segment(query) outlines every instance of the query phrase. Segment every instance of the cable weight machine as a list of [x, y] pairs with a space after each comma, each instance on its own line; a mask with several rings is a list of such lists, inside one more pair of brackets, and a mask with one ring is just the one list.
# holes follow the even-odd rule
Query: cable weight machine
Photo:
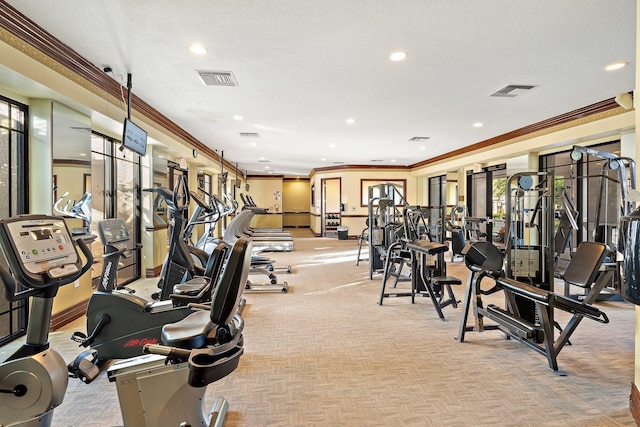
[[[553, 172], [523, 172], [514, 174], [507, 179], [505, 229], [505, 263], [504, 270], [507, 278], [517, 280], [547, 291], [553, 291], [554, 269], [554, 188], [555, 178]], [[527, 299], [516, 297], [516, 304], [521, 317], [535, 324], [536, 316], [536, 306]]]
[[620, 272], [624, 259], [625, 248], [623, 244], [625, 230], [621, 230], [621, 221], [634, 211], [638, 197], [636, 189], [636, 164], [634, 159], [627, 157], [622, 157], [610, 152], [602, 151], [587, 147], [574, 146], [571, 153], [572, 160], [577, 162], [582, 159], [585, 154], [604, 160], [602, 164], [600, 174], [596, 176], [599, 180], [593, 224], [592, 235], [592, 241], [606, 244], [610, 250], [605, 266], [616, 270], [610, 287], [605, 287], [606, 293], [601, 294], [601, 298], [621, 293], [622, 281]]
[[369, 279], [371, 280], [374, 274], [383, 272], [384, 268], [384, 258], [390, 245], [397, 240], [395, 236], [397, 231], [402, 229], [402, 212], [397, 206], [401, 201], [404, 205], [408, 204], [402, 195], [402, 191], [391, 183], [384, 183], [368, 187], [368, 212], [367, 225], [369, 229]]

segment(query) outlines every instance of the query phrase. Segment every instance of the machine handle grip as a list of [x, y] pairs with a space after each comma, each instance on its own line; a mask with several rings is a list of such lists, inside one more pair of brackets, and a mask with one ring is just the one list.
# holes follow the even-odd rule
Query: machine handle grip
[[6, 266], [0, 263], [0, 282], [4, 285], [5, 291], [5, 298], [10, 302], [15, 302], [40, 293], [40, 289], [27, 289], [20, 291], [16, 294], [16, 280], [7, 268]]
[[5, 296], [8, 301], [12, 301], [15, 294], [15, 281], [13, 277], [8, 270], [4, 265], [0, 263], [0, 281], [4, 285], [5, 289]]
[[149, 354], [157, 354], [165, 356], [172, 360], [179, 359], [188, 360], [191, 353], [190, 350], [156, 344], [148, 344], [143, 347], [143, 352]]
[[82, 267], [78, 276], [79, 277], [89, 270], [93, 264], [94, 260], [91, 250], [88, 246], [83, 239], [80, 238], [76, 240], [76, 244], [79, 246], [82, 253], [85, 256], [86, 260], [85, 264]]

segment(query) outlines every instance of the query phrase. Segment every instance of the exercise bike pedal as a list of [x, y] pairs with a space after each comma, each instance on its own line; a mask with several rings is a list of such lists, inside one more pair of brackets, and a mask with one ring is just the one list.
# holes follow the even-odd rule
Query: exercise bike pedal
[[116, 290], [121, 291], [122, 291], [126, 292], [130, 294], [134, 294], [136, 291], [137, 290], [124, 286], [120, 286], [116, 288]]
[[86, 350], [77, 356], [75, 360], [67, 365], [70, 378], [77, 378], [88, 384], [92, 382], [100, 373], [100, 369], [97, 364], [98, 354], [96, 350]]
[[72, 334], [71, 339], [75, 342], [79, 343], [82, 346], [86, 346], [85, 343], [87, 343], [87, 335], [82, 332], [77, 331]]

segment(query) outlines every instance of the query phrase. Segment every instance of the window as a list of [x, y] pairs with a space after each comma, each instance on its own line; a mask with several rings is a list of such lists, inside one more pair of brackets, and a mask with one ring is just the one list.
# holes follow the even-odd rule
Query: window
[[[0, 200], [0, 218], [13, 216], [27, 212], [27, 151], [28, 107], [0, 96], [0, 192], [3, 196]], [[27, 299], [11, 303], [5, 299], [4, 292], [0, 292], [0, 345], [24, 334], [26, 329], [27, 311]], [[6, 264], [3, 256], [0, 251], [0, 261]]]

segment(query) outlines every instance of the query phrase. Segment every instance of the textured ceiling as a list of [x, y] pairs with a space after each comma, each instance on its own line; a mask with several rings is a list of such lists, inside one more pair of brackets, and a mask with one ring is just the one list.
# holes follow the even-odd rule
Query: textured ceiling
[[[516, 0], [385, 0], [266, 0], [106, 1], [66, 0], [53, 3], [47, 0], [9, 0], [12, 5], [97, 66], [113, 68], [113, 76], [125, 85], [127, 72], [133, 75], [133, 92], [204, 143], [249, 173], [303, 174], [335, 163], [409, 165], [635, 89], [635, 0]], [[233, 71], [238, 87], [204, 86], [195, 70]], [[515, 98], [496, 98], [489, 95], [509, 84], [534, 85], [533, 89]], [[397, 64], [388, 60], [389, 53], [397, 50], [407, 51], [409, 58]], [[195, 41], [209, 49], [205, 56], [193, 56], [187, 49]], [[628, 66], [612, 73], [604, 70], [605, 65], [618, 61], [629, 62]], [[259, 138], [240, 137], [240, 132], [258, 132]], [[424, 142], [409, 142], [415, 136], [431, 138]], [[355, 118], [355, 124], [346, 124], [346, 118]], [[243, 115], [243, 121], [234, 120], [234, 115]]]

